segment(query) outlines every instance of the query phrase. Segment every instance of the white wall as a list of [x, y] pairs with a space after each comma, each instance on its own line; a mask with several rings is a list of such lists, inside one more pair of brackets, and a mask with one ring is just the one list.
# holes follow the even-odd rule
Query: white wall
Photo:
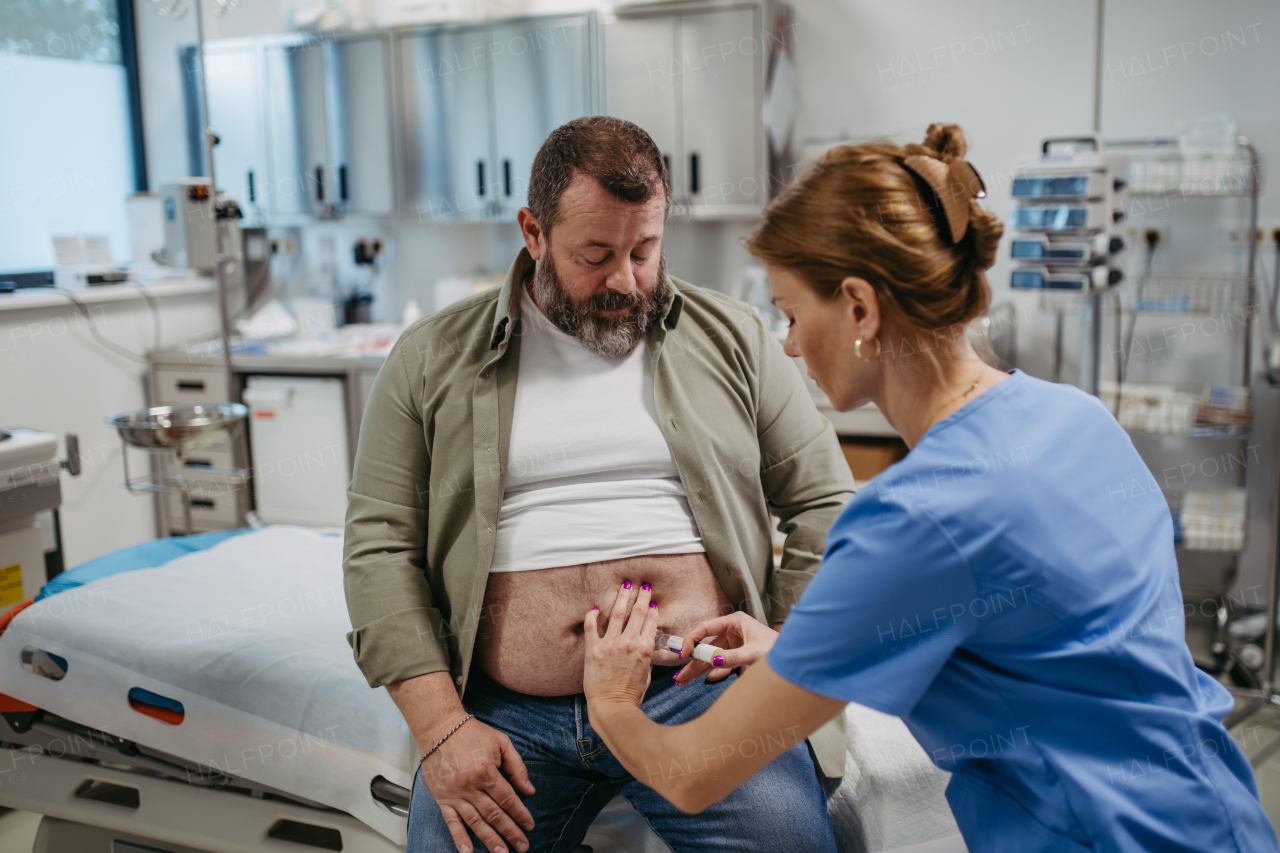
[[[64, 307], [0, 311], [0, 425], [35, 429], [59, 436], [59, 455], [65, 455], [62, 437], [67, 431], [79, 434], [84, 470], [80, 477], [62, 476], [61, 521], [67, 568], [97, 556], [157, 537], [152, 497], [130, 495], [121, 485], [124, 479], [120, 439], [103, 421], [109, 414], [146, 405], [143, 381], [145, 366], [102, 348], [90, 338], [85, 318], [70, 304]], [[154, 347], [153, 317], [141, 298], [122, 302], [88, 304], [88, 310], [104, 338], [138, 355]], [[216, 327], [216, 299], [210, 294], [160, 298], [162, 346], [213, 332]], [[145, 451], [133, 450], [129, 462], [132, 475], [150, 473]]]

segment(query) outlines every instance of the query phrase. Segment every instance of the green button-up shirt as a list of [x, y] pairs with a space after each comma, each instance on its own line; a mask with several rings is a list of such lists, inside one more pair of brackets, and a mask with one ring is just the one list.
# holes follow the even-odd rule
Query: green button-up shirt
[[[431, 672], [449, 670], [460, 693], [465, 689], [498, 529], [519, 367], [520, 289], [534, 262], [522, 249], [500, 290], [481, 293], [418, 321], [403, 332], [380, 371], [366, 405], [349, 493], [344, 546], [345, 592], [353, 629], [348, 635], [356, 661], [372, 687], [393, 683]], [[828, 528], [855, 488], [831, 424], [818, 413], [800, 374], [751, 307], [715, 292], [669, 278], [669, 300], [648, 335], [656, 410], [714, 573], [730, 601], [764, 623], [783, 621], [819, 565]], [[843, 774], [844, 736], [810, 739], [826, 775]], [[779, 568], [774, 567], [769, 511], [779, 517], [786, 540]]]

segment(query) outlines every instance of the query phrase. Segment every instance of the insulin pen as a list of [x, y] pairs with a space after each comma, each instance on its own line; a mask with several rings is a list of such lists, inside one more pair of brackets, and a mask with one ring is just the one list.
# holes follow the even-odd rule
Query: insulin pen
[[[723, 649], [707, 643], [697, 643], [694, 647], [691, 658], [719, 666], [723, 664]], [[666, 635], [665, 643], [659, 647], [665, 647], [669, 651], [681, 655], [684, 643], [684, 638], [678, 636]], [[717, 664], [716, 658], [720, 658]]]

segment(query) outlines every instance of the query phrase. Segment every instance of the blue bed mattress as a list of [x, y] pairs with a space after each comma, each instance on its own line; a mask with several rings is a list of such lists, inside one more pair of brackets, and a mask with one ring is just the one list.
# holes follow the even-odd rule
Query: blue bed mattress
[[43, 586], [34, 600], [39, 601], [52, 595], [81, 586], [92, 581], [136, 570], [159, 567], [180, 556], [208, 549], [227, 539], [254, 530], [248, 527], [225, 531], [218, 531], [152, 540], [98, 557], [60, 574]]

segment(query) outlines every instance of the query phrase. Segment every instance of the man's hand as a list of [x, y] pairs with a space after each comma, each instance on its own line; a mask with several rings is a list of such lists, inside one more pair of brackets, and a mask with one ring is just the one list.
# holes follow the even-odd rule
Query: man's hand
[[[440, 809], [459, 853], [472, 853], [467, 827], [471, 829], [492, 853], [507, 853], [505, 839], [520, 853], [529, 849], [528, 840], [520, 829], [532, 830], [535, 822], [511, 785], [527, 796], [534, 792], [523, 761], [506, 735], [473, 718], [469, 720], [422, 764], [423, 779]], [[438, 740], [463, 718], [465, 713], [441, 724], [427, 748]]]
[[[515, 792], [530, 796], [534, 791], [524, 763], [506, 735], [473, 718], [460, 727], [422, 765], [423, 780], [440, 809], [459, 853], [473, 853], [468, 826], [492, 853], [507, 853], [509, 843], [519, 853], [529, 850], [528, 840], [521, 830], [533, 830], [534, 820]], [[426, 751], [467, 716], [447, 672], [436, 672], [388, 685], [388, 690], [407, 721], [420, 750]]]
[[[684, 638], [681, 660], [688, 660], [687, 665], [674, 678], [682, 686], [707, 673], [707, 681], [713, 683], [724, 679], [736, 669], [741, 672], [768, 653], [779, 634], [741, 611], [702, 622]], [[689, 658], [695, 646], [702, 641], [724, 648], [723, 657], [714, 665]]]

